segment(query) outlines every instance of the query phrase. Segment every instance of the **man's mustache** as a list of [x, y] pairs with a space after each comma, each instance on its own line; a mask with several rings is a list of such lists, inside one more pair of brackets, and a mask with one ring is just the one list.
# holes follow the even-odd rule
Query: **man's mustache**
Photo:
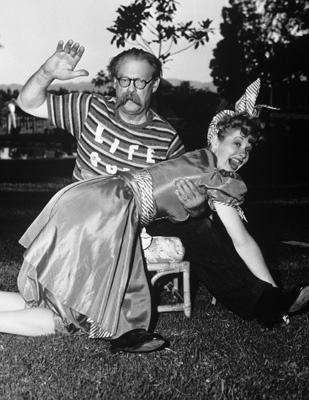
[[115, 106], [117, 109], [123, 105], [128, 101], [131, 101], [140, 106], [141, 104], [141, 102], [137, 94], [133, 92], [128, 92], [130, 93], [124, 93], [121, 97], [117, 99]]

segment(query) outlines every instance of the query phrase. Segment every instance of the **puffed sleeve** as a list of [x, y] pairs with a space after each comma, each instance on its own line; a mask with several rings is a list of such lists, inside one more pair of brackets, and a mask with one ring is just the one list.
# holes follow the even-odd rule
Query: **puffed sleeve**
[[216, 170], [211, 174], [207, 174], [207, 183], [202, 180], [198, 183], [198, 186], [202, 186], [206, 188], [208, 197], [208, 201], [210, 206], [213, 211], [214, 209], [214, 202], [218, 202], [223, 203], [227, 205], [235, 207], [239, 207], [243, 203], [245, 196], [247, 192], [247, 188], [244, 182], [240, 176], [236, 173], [230, 172], [223, 170]]

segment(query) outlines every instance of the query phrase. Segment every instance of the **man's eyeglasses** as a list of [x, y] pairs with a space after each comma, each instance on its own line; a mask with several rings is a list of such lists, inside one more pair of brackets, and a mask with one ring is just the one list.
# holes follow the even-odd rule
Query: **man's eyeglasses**
[[116, 77], [117, 81], [119, 82], [120, 86], [124, 88], [129, 87], [132, 81], [133, 81], [134, 87], [138, 89], [144, 89], [151, 81], [155, 79], [156, 78], [153, 78], [148, 81], [144, 80], [145, 79], [136, 78], [120, 77]]

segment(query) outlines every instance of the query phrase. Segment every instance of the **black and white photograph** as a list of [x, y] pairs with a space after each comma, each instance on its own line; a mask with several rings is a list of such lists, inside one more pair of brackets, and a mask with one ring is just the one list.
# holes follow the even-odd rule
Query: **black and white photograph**
[[309, 171], [308, 167], [309, 129], [309, 0], [0, 0], [0, 400], [92, 400], [309, 400]]

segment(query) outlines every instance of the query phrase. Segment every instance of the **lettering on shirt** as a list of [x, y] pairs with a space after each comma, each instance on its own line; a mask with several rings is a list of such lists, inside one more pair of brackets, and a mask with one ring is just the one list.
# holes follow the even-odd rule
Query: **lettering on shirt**
[[103, 139], [102, 134], [104, 130], [104, 126], [102, 125], [98, 125], [96, 129], [95, 136], [95, 141], [101, 144], [103, 143]]
[[[105, 129], [103, 125], [99, 124], [96, 128], [95, 135], [95, 142], [100, 143], [98, 144], [103, 144], [104, 140], [103, 135], [104, 129]], [[155, 162], [154, 156], [156, 151], [151, 147], [147, 147], [146, 155], [145, 156], [146, 160], [145, 160], [147, 164], [154, 164]], [[127, 160], [134, 160], [134, 155], [139, 149], [140, 145], [136, 144], [129, 145]], [[97, 168], [99, 163], [102, 159], [97, 152], [91, 152], [90, 157], [90, 161], [93, 166]], [[121, 147], [121, 143], [119, 139], [115, 138], [109, 149], [109, 153], [114, 154], [116, 153], [117, 149]], [[116, 174], [118, 169], [116, 165], [110, 164], [106, 166], [106, 172], [113, 175]], [[130, 171], [130, 168], [121, 168], [125, 171]]]
[[131, 160], [133, 159], [133, 154], [135, 150], [138, 150], [139, 146], [140, 145], [131, 145], [130, 144], [129, 149], [128, 159]]
[[112, 174], [113, 175], [117, 173], [117, 166], [107, 165], [106, 167], [106, 171], [108, 174]]
[[155, 161], [153, 157], [154, 153], [155, 153], [153, 148], [148, 148], [147, 151], [147, 155], [146, 162], [149, 163], [155, 163]]
[[[90, 156], [90, 159], [91, 163], [94, 167], [98, 167], [98, 161], [101, 161], [101, 156], [100, 158], [97, 152], [92, 152]], [[108, 164], [107, 166], [106, 164], [106, 171], [107, 173], [112, 175], [116, 174], [118, 170], [117, 166]], [[124, 171], [130, 171], [130, 168], [125, 168], [127, 167], [121, 169]]]
[[92, 152], [90, 155], [90, 161], [93, 166], [96, 167], [98, 166], [98, 161], [101, 161], [101, 159], [98, 154], [97, 152]]
[[114, 142], [111, 147], [110, 149], [110, 153], [114, 154], [119, 146], [120, 142], [117, 138], [115, 138]]

